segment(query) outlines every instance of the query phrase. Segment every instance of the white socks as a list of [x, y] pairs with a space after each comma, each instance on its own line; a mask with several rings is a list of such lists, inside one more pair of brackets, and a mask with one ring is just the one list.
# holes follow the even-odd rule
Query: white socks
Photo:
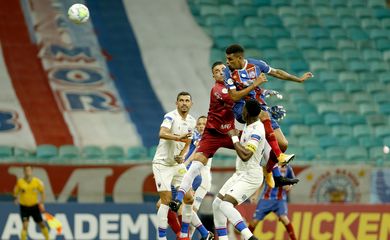
[[167, 240], [166, 235], [166, 231], [168, 223], [168, 216], [169, 206], [162, 204], [161, 204], [157, 212], [158, 222], [158, 239], [161, 240]]
[[195, 178], [197, 176], [200, 174], [201, 170], [204, 166], [201, 162], [197, 161], [193, 161], [189, 169], [185, 175], [184, 176], [182, 182], [180, 186], [179, 191], [181, 190], [185, 192], [186, 193], [190, 189]]

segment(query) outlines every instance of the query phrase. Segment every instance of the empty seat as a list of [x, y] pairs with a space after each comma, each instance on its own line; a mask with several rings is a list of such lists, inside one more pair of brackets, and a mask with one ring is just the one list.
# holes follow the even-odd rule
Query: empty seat
[[353, 102], [358, 104], [363, 103], [372, 103], [372, 96], [369, 94], [365, 92], [359, 92], [357, 93], [353, 93], [352, 96], [352, 100]]
[[360, 114], [365, 115], [370, 115], [378, 113], [378, 108], [376, 104], [368, 103], [363, 103], [359, 104], [359, 110]]
[[382, 114], [386, 115], [390, 115], [390, 102], [384, 102], [386, 103], [382, 103], [379, 105], [379, 109]]
[[364, 116], [362, 115], [351, 113], [347, 113], [349, 114], [345, 114], [344, 119], [345, 119], [345, 123], [351, 126], [366, 124], [366, 120]]
[[316, 106], [312, 104], [307, 102], [307, 96], [304, 101], [299, 102], [295, 101], [292, 99], [293, 102], [297, 104], [298, 110], [298, 112], [305, 115], [309, 113], [317, 113]]
[[233, 43], [234, 43], [234, 39], [231, 37], [217, 37], [219, 38], [214, 38], [214, 46], [217, 48], [222, 49], [226, 49], [226, 47], [227, 47]]
[[135, 159], [133, 160], [142, 159], [146, 159], [148, 153], [146, 148], [142, 146], [138, 146], [140, 147], [129, 147], [127, 150], [127, 157], [130, 159]]
[[122, 147], [118, 146], [110, 146], [105, 149], [105, 154], [106, 158], [114, 160], [119, 160], [123, 159], [125, 155], [124, 156], [124, 151]]
[[355, 14], [358, 18], [363, 20], [368, 19], [372, 19], [373, 17], [373, 13], [372, 9], [370, 9], [365, 7], [363, 8], [355, 8]]
[[322, 116], [316, 113], [309, 113], [304, 115], [304, 122], [305, 124], [310, 126], [311, 125], [323, 124], [323, 120]]
[[345, 91], [345, 88], [341, 83], [337, 82], [327, 82], [326, 84], [325, 82], [325, 87], [328, 92], [339, 92], [337, 91], [341, 92]]
[[373, 114], [368, 116], [367, 117], [367, 123], [371, 126], [375, 127], [376, 126], [384, 126], [386, 123], [386, 119], [383, 115], [379, 114]]
[[247, 27], [260, 26], [264, 26], [262, 22], [262, 18], [257, 16], [249, 16], [245, 18], [244, 22], [244, 26]]
[[367, 2], [367, 6], [370, 8], [385, 8], [386, 6], [386, 1], [380, 0], [371, 0]]
[[356, 161], [367, 161], [368, 159], [368, 154], [366, 148], [364, 148], [357, 146], [351, 146], [353, 147], [348, 147], [346, 151], [346, 158], [347, 160]]
[[366, 148], [377, 147], [382, 147], [382, 140], [383, 139], [372, 136], [368, 136], [370, 137], [363, 137], [359, 138], [359, 145]]
[[37, 146], [36, 153], [37, 158], [48, 159], [53, 158], [57, 156], [57, 147], [53, 145], [49, 144], [45, 144]]
[[278, 49], [295, 49], [296, 47], [296, 43], [290, 39], [278, 39], [277, 42]]
[[[362, 27], [366, 29], [382, 28], [381, 27], [381, 22], [378, 20], [373, 18], [370, 18], [366, 19], [362, 19], [361, 24]], [[367, 9], [365, 9], [366, 11], [367, 13]]]
[[323, 136], [319, 138], [319, 143], [322, 148], [326, 148], [339, 146], [338, 145], [338, 138], [333, 136]]
[[289, 131], [292, 136], [296, 136], [296, 137], [300, 136], [304, 136], [310, 134], [310, 128], [308, 126], [302, 125], [294, 125], [290, 127], [290, 131]]
[[319, 28], [310, 28], [309, 31], [309, 36], [314, 39], [321, 39], [325, 38], [325, 39], [329, 38], [330, 34], [328, 30], [323, 28], [317, 27]]
[[342, 147], [358, 146], [359, 145], [358, 141], [355, 137], [349, 136], [340, 136], [339, 139], [339, 146]]
[[343, 102], [345, 103], [342, 103], [338, 105], [339, 107], [339, 112], [343, 114], [352, 113], [358, 113], [358, 107], [354, 104], [347, 102]]
[[357, 125], [353, 127], [353, 136], [359, 138], [363, 137], [367, 137], [371, 135], [371, 130], [369, 126], [367, 125]]
[[220, 10], [218, 6], [206, 5], [201, 5], [200, 8], [200, 14], [201, 16], [214, 15], [218, 15], [220, 14]]
[[[349, 100], [349, 95], [347, 93], [343, 92], [337, 92], [333, 94], [332, 93], [331, 98], [334, 103], [340, 103], [349, 102], [350, 98]], [[342, 109], [339, 110], [342, 111]], [[339, 106], [341, 106], [340, 104]]]
[[304, 147], [318, 147], [319, 145], [319, 139], [317, 137], [305, 135], [301, 135], [299, 138], [299, 146]]
[[378, 82], [369, 82], [368, 84], [367, 82], [366, 88], [367, 86], [367, 91], [372, 94], [374, 94], [380, 92], [386, 91], [386, 90], [383, 85], [384, 84], [382, 84]]
[[[336, 11], [337, 16], [341, 18], [354, 17], [355, 15], [355, 10], [353, 8], [345, 7], [339, 7], [341, 8], [337, 8]], [[337, 1], [340, 2], [345, 2], [343, 1]]]
[[287, 38], [291, 37], [290, 32], [288, 31], [284, 28], [273, 28], [272, 31], [272, 36], [277, 39], [280, 38]]
[[343, 59], [342, 54], [339, 50], [327, 50], [325, 51], [324, 52], [324, 59], [329, 61], [334, 60], [341, 60]]
[[345, 49], [343, 50], [342, 51], [343, 59], [346, 61], [356, 60], [360, 60], [361, 59], [361, 55], [360, 51], [359, 51], [355, 49]]
[[363, 83], [357, 82], [347, 82], [345, 85], [345, 90], [350, 93], [352, 93], [363, 92], [365, 89], [365, 85]]
[[10, 158], [13, 154], [13, 148], [9, 146], [0, 146], [0, 158]]
[[212, 28], [212, 33], [214, 38], [223, 37], [230, 37], [232, 36], [232, 32], [231, 28], [224, 26], [216, 26]]
[[366, 7], [366, 1], [364, 0], [349, 0], [349, 4], [347, 4], [351, 7]]
[[329, 66], [328, 62], [326, 61], [322, 61], [318, 60], [316, 61], [311, 61], [310, 64], [310, 70], [314, 72], [328, 71], [330, 67]]
[[353, 40], [357, 41], [368, 40], [369, 40], [369, 37], [367, 33], [361, 29], [357, 28], [353, 28], [351, 29], [347, 29], [348, 36]]
[[370, 49], [364, 49], [363, 52], [363, 59], [367, 61], [382, 61], [383, 59], [382, 53], [376, 50]]
[[331, 17], [324, 17], [320, 19], [321, 23], [322, 26], [328, 28], [341, 28], [342, 26], [342, 22], [339, 18]]
[[384, 29], [390, 29], [390, 18], [386, 18], [381, 20], [382, 26]]
[[303, 152], [305, 156], [306, 159], [311, 160], [321, 160], [325, 159], [325, 152], [322, 148], [318, 147], [315, 147], [311, 146], [309, 147], [305, 147], [303, 148]]
[[301, 18], [294, 16], [285, 16], [287, 17], [283, 17], [283, 24], [286, 28], [299, 27], [303, 25], [303, 23], [301, 19]]
[[351, 18], [353, 17], [349, 18], [344, 18], [342, 21], [342, 25], [344, 29], [356, 28], [360, 28], [360, 23], [359, 19], [355, 18]]
[[389, 19], [390, 17], [390, 10], [387, 8], [378, 8], [380, 9], [375, 9], [374, 12], [374, 16], [375, 14], [376, 18], [381, 19], [387, 19], [385, 18]]
[[103, 157], [103, 151], [99, 146], [95, 145], [90, 145], [82, 148], [82, 152], [83, 158], [88, 159], [98, 159]]
[[75, 159], [80, 158], [80, 152], [79, 148], [73, 145], [63, 145], [59, 147], [59, 157], [63, 159]]
[[334, 147], [329, 147], [329, 148], [325, 150], [326, 155], [326, 159], [332, 161], [345, 160], [345, 148], [341, 147], [333, 146]]
[[270, 37], [272, 37], [272, 31], [270, 29], [263, 26], [258, 26], [254, 27], [251, 27], [246, 29], [249, 35], [255, 38]]
[[263, 7], [259, 7], [257, 11], [257, 15], [261, 17], [264, 17], [270, 15], [277, 15], [277, 9], [273, 7], [269, 6], [261, 6]]
[[376, 45], [378, 50], [383, 51], [385, 51], [390, 50], [390, 40], [388, 39], [379, 39], [377, 40], [376, 41]]
[[329, 7], [321, 6], [320, 6], [318, 7], [317, 7], [313, 9], [316, 15], [320, 17], [331, 17], [335, 15], [334, 11], [335, 10]]
[[[322, 114], [331, 113], [329, 112], [337, 113], [338, 111], [338, 106], [336, 104], [322, 103], [317, 103], [318, 113]], [[329, 97], [330, 99], [330, 96]]]
[[337, 47], [340, 51], [341, 48], [341, 50], [346, 49], [356, 49], [357, 47], [356, 43], [353, 41], [349, 39], [339, 39], [337, 42]]
[[261, 38], [263, 39], [258, 39], [254, 41], [253, 41], [256, 45], [256, 47], [262, 50], [265, 49], [272, 49], [276, 48], [276, 44], [275, 39], [271, 38]]
[[376, 161], [384, 158], [383, 148], [382, 146], [380, 147], [373, 147], [369, 148], [369, 160], [374, 161]]
[[341, 137], [344, 136], [352, 136], [352, 127], [351, 127], [347, 125], [336, 125], [332, 126], [332, 135], [335, 136]]
[[375, 73], [388, 72], [389, 68], [389, 63], [388, 63], [381, 61], [370, 61], [369, 67], [370, 65], [370, 71]]
[[347, 71], [349, 72], [340, 72], [339, 75], [339, 81], [343, 83], [346, 83], [351, 82], [353, 84], [354, 82], [358, 82], [359, 80], [359, 75], [357, 73], [351, 72]]
[[386, 73], [382, 73], [379, 75], [379, 79], [381, 83], [385, 84], [389, 84], [390, 82], [390, 74]]
[[293, 72], [297, 73], [301, 72], [306, 71], [309, 69], [309, 65], [305, 62], [301, 61], [295, 61], [290, 64], [290, 68]]
[[283, 6], [278, 9], [278, 14], [283, 17], [286, 16], [296, 16], [297, 14], [296, 9], [290, 6]]
[[352, 60], [354, 61], [349, 62], [348, 65], [349, 70], [355, 72], [365, 72], [370, 70], [369, 66], [364, 62], [362, 61]]
[[324, 50], [337, 49], [337, 41], [336, 41], [332, 39], [319, 39], [317, 42], [317, 46], [320, 50]]
[[304, 58], [308, 61], [318, 60], [322, 60], [323, 58], [323, 52], [317, 49], [307, 49], [303, 51]]
[[331, 112], [332, 113], [326, 113], [324, 116], [324, 121], [326, 125], [330, 126], [335, 125], [339, 125], [344, 123], [344, 121], [341, 115], [340, 114]]
[[330, 127], [322, 124], [317, 124], [319, 125], [312, 125], [311, 128], [311, 133], [315, 136], [322, 136], [329, 135], [330, 131], [331, 131]]
[[209, 27], [213, 26], [220, 25], [225, 25], [224, 19], [219, 16], [215, 15], [208, 15], [210, 16], [206, 16], [204, 21], [206, 26], [211, 26]]
[[390, 135], [390, 127], [386, 125], [379, 125], [381, 126], [376, 126], [375, 129], [375, 136], [381, 138], [389, 137]]
[[309, 97], [310, 101], [311, 101], [316, 104], [321, 103], [327, 103], [327, 104], [331, 102], [331, 101], [327, 93], [325, 92], [314, 92], [313, 94], [309, 95]]
[[318, 77], [321, 82], [330, 82], [337, 81], [339, 78], [338, 74], [335, 72], [326, 71], [325, 72], [321, 72], [319, 75], [318, 73]]

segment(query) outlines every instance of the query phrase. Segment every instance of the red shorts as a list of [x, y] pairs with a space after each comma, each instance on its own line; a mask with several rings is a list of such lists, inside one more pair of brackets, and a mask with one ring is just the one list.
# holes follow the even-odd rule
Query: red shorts
[[234, 149], [234, 146], [231, 139], [229, 135], [220, 133], [217, 131], [213, 129], [208, 129], [206, 128], [203, 133], [197, 149], [196, 152], [202, 153], [206, 158], [211, 158], [219, 148], [224, 147], [222, 148]]

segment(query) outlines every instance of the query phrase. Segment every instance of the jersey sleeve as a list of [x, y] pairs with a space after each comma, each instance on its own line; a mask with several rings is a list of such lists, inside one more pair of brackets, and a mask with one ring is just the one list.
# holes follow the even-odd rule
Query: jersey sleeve
[[42, 181], [40, 179], [36, 178], [36, 182], [38, 190], [39, 191], [42, 193], [43, 191], [44, 193], [44, 185]]
[[161, 127], [165, 127], [169, 129], [171, 129], [174, 119], [174, 118], [173, 114], [168, 113], [164, 115], [163, 123], [162, 121]]
[[255, 130], [250, 134], [250, 138], [247, 143], [246, 142], [245, 148], [253, 152], [253, 153], [257, 151], [259, 144], [262, 141], [261, 132], [257, 130]]
[[231, 76], [231, 73], [228, 67], [225, 67], [224, 70], [224, 83], [227, 89], [236, 89], [236, 85], [235, 87], [234, 82]]
[[266, 62], [262, 60], [252, 59], [248, 59], [248, 63], [251, 63], [255, 65], [259, 68], [261, 72], [266, 73], [268, 74], [271, 70], [272, 69]]

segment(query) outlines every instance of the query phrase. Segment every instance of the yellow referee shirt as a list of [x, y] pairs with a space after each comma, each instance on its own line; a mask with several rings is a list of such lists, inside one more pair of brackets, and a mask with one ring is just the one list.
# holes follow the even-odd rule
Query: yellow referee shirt
[[28, 182], [23, 178], [18, 179], [17, 183], [14, 190], [14, 195], [16, 198], [19, 194], [19, 203], [24, 206], [33, 206], [39, 203], [38, 194], [39, 193], [43, 193], [44, 189], [43, 183], [37, 178], [35, 177], [34, 176], [30, 182]]

